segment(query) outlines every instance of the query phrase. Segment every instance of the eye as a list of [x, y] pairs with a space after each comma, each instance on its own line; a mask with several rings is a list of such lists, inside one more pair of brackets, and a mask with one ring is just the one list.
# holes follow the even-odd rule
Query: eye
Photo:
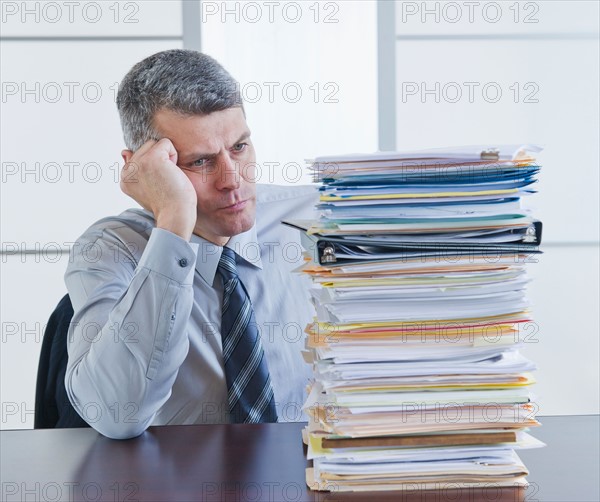
[[240, 152], [244, 150], [249, 145], [246, 143], [239, 143], [235, 145], [234, 144], [233, 150], [237, 152]]
[[205, 167], [208, 163], [208, 159], [202, 158], [204, 159], [198, 159], [191, 164], [193, 168], [194, 167]]

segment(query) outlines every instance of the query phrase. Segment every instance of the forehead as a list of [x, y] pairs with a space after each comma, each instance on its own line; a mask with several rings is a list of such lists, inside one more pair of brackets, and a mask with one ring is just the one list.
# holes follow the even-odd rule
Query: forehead
[[231, 147], [240, 137], [249, 132], [242, 108], [230, 108], [225, 110], [215, 112], [205, 115], [186, 115], [167, 109], [162, 109], [156, 112], [153, 121], [154, 128], [161, 138], [165, 137], [171, 140], [177, 151], [182, 152], [190, 149], [217, 150], [223, 147]]

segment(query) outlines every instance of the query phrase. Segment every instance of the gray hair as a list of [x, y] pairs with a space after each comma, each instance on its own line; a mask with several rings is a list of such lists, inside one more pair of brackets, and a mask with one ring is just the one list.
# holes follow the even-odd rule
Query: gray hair
[[239, 86], [233, 77], [212, 57], [196, 51], [176, 49], [159, 52], [139, 62], [129, 71], [120, 84], [116, 101], [120, 117], [125, 143], [128, 149], [135, 151], [150, 139], [160, 139], [153, 126], [153, 119], [156, 112], [162, 109], [170, 110], [186, 115], [202, 115], [237, 107], [243, 107]]

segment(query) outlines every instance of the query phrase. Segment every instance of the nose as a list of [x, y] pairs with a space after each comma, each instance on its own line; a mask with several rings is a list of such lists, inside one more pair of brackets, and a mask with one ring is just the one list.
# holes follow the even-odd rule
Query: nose
[[218, 175], [216, 185], [219, 190], [234, 190], [240, 187], [240, 169], [238, 163], [232, 160], [230, 156], [226, 153], [221, 156], [218, 162]]

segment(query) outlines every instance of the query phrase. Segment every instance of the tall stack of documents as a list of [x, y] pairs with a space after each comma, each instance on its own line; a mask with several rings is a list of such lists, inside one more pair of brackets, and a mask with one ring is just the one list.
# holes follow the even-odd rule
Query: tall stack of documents
[[507, 146], [499, 148], [468, 147], [412, 152], [395, 152], [317, 158], [310, 166], [320, 186], [319, 220], [285, 222], [300, 229], [308, 261], [300, 268], [313, 279], [311, 295], [318, 316], [308, 328], [306, 360], [314, 366], [314, 378], [305, 407], [310, 420], [304, 434], [313, 466], [307, 470], [307, 482], [313, 489], [341, 491], [460, 488], [525, 485], [528, 472], [514, 450], [543, 445], [526, 432], [538, 424], [530, 391], [534, 364], [518, 352], [533, 326], [525, 295], [527, 262], [536, 262], [542, 227], [522, 201], [533, 193], [539, 166], [532, 155], [541, 150], [533, 146]]

